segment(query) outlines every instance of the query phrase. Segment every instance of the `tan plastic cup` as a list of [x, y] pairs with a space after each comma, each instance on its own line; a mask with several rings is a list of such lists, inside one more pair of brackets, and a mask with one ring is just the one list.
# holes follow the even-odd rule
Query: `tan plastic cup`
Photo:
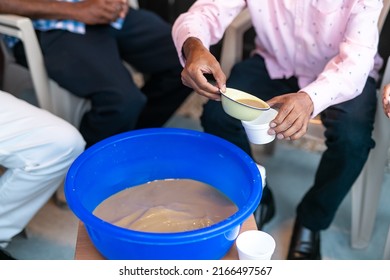
[[276, 247], [276, 243], [273, 237], [269, 234], [263, 231], [255, 230], [251, 230], [240, 233], [236, 240], [236, 244], [238, 255], [240, 260], [269, 260], [271, 259]]
[[249, 141], [254, 144], [266, 144], [273, 141], [275, 139], [275, 135], [268, 135], [268, 131], [270, 128], [270, 122], [275, 118], [278, 113], [276, 110], [272, 108], [265, 112], [264, 112], [255, 119], [251, 121], [241, 121], [247, 135]]

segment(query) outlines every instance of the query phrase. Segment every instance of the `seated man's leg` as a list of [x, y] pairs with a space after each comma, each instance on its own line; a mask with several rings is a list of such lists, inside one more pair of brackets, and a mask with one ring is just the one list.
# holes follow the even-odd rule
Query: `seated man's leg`
[[89, 99], [93, 108], [83, 116], [80, 126], [80, 131], [89, 146], [112, 135], [134, 129], [137, 120], [146, 102], [146, 98], [134, 82], [131, 75], [122, 62], [116, 40], [112, 34], [112, 27], [100, 25], [87, 26], [86, 34], [76, 34], [61, 30], [46, 32], [39, 32], [38, 35], [43, 53], [46, 66], [49, 76], [61, 86], [77, 96]]
[[77, 129], [58, 117], [18, 99], [7, 93], [0, 91], [0, 102], [2, 106], [0, 113], [0, 164], [7, 170], [0, 177], [0, 246], [5, 246], [17, 234], [23, 230], [30, 220], [54, 193], [62, 181], [70, 165], [83, 150], [85, 143]]
[[141, 90], [148, 99], [145, 108], [141, 114], [138, 122], [137, 127], [157, 127], [162, 126], [166, 122], [193, 90], [183, 85], [181, 79], [182, 66], [180, 64], [173, 42], [171, 32], [171, 26], [155, 14], [149, 11], [140, 9], [138, 10], [130, 10], [128, 15], [121, 30], [115, 30], [114, 34], [117, 39], [122, 58], [146, 76], [145, 84]]
[[[359, 175], [368, 157], [369, 152], [375, 145], [371, 136], [372, 132], [376, 108], [376, 84], [373, 79], [369, 78], [361, 95], [349, 101], [329, 107], [321, 115], [322, 122], [326, 129], [325, 133], [327, 150], [323, 154], [316, 173], [314, 184], [306, 194], [297, 208], [297, 215], [295, 228], [290, 246], [290, 252], [288, 258], [294, 259], [319, 258], [319, 231], [328, 228], [332, 221], [338, 208]], [[306, 244], [300, 243], [299, 232], [305, 232], [312, 237]]]

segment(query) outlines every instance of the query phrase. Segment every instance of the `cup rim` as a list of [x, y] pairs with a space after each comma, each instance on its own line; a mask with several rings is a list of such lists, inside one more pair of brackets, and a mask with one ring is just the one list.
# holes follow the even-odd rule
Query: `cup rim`
[[269, 128], [269, 123], [275, 118], [278, 113], [278, 111], [272, 108], [270, 108], [268, 113], [274, 114], [271, 120], [267, 122], [259, 124], [256, 124], [254, 123], [260, 119], [265, 117], [264, 113], [260, 114], [258, 117], [253, 120], [247, 121], [242, 120], [241, 123], [247, 127], [252, 128]]
[[260, 130], [258, 131], [270, 128], [269, 123], [257, 124], [252, 124], [248, 123], [250, 124], [247, 123], [252, 121], [242, 121], [242, 125], [247, 128], [249, 129], [256, 130]]

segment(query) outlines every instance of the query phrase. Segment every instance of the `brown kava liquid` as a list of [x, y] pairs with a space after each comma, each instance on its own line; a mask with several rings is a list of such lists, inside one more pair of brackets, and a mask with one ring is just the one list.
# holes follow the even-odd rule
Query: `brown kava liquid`
[[267, 108], [267, 105], [260, 101], [256, 100], [243, 98], [244, 99], [237, 99], [237, 102], [250, 106], [257, 108]]
[[223, 220], [234, 214], [238, 209], [236, 205], [225, 195], [214, 187], [199, 181], [188, 179], [170, 179], [168, 180], [157, 180], [144, 184], [125, 189], [120, 192], [109, 197], [97, 206], [93, 213], [98, 217], [106, 221], [118, 226], [138, 231], [149, 232], [182, 232], [207, 227]]

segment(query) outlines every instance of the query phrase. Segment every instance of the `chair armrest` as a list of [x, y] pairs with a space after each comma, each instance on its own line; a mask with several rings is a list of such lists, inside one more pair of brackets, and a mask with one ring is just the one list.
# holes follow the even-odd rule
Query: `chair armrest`
[[381, 33], [384, 24], [386, 20], [386, 18], [390, 8], [390, 0], [383, 0], [383, 7], [378, 20], [378, 28]]
[[25, 29], [27, 24], [27, 26], [28, 26], [30, 19], [21, 16], [6, 14], [0, 14], [0, 33], [22, 39], [23, 35], [21, 31], [21, 29]]
[[243, 50], [243, 41], [244, 33], [249, 30], [252, 25], [251, 21], [251, 17], [248, 9], [246, 8], [236, 17], [226, 30], [222, 44], [221, 57], [220, 61], [221, 67], [226, 76], [229, 76], [231, 69], [236, 62], [242, 60]]
[[36, 93], [38, 101], [40, 107], [49, 111], [52, 111], [52, 104], [49, 87], [49, 81], [42, 54], [32, 22], [29, 18], [15, 15], [8, 15], [2, 14], [0, 17], [0, 33], [18, 38], [23, 42], [26, 54], [27, 61]]

